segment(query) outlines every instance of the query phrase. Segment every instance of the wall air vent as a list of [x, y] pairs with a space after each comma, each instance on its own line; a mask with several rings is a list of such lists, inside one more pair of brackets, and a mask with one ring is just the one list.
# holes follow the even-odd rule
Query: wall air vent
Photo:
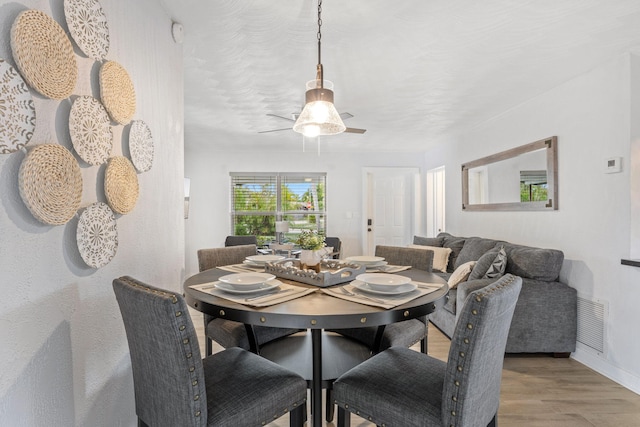
[[589, 351], [596, 352], [601, 356], [605, 356], [605, 333], [608, 320], [608, 302], [588, 297], [578, 296], [577, 301], [577, 342]]

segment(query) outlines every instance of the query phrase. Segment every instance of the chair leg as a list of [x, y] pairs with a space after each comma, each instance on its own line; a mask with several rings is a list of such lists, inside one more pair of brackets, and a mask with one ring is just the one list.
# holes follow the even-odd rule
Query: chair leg
[[332, 422], [334, 417], [335, 405], [333, 401], [333, 395], [332, 388], [331, 384], [327, 386], [326, 391], [325, 400], [326, 398], [325, 418], [327, 422]]
[[350, 427], [350, 412], [345, 410], [342, 406], [338, 406], [338, 422], [337, 426], [340, 427]]
[[209, 356], [212, 355], [213, 351], [212, 339], [211, 341], [211, 339], [207, 337], [205, 340], [205, 356]]
[[488, 427], [497, 427], [497, 413], [492, 419], [487, 426]]
[[290, 411], [290, 427], [301, 427], [305, 424], [306, 410], [306, 404], [302, 404]]
[[421, 353], [426, 354], [428, 354], [427, 342], [427, 338], [426, 337], [420, 340], [420, 347]]

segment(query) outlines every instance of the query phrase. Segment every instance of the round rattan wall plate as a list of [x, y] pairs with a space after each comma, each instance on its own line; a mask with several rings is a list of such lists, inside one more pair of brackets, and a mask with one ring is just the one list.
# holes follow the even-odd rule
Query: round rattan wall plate
[[82, 258], [87, 265], [94, 268], [101, 268], [110, 262], [115, 255], [118, 247], [118, 237], [116, 220], [113, 211], [104, 203], [97, 202], [87, 207], [82, 213], [79, 218], [76, 234], [76, 238], [79, 251]]
[[109, 30], [105, 14], [98, 0], [64, 0], [64, 9], [67, 25], [72, 37], [82, 52], [89, 57], [98, 61], [102, 61], [107, 55], [109, 48]]
[[19, 70], [28, 84], [44, 96], [54, 99], [65, 99], [71, 95], [75, 87], [78, 73], [76, 60], [71, 43], [61, 26], [44, 12], [37, 10], [28, 10], [19, 14], [13, 24], [11, 31], [11, 45], [13, 56]]
[[83, 186], [80, 168], [74, 156], [63, 146], [56, 144], [45, 144], [37, 146], [30, 150], [22, 162], [19, 171], [19, 191], [23, 201], [35, 218], [44, 223], [54, 225], [61, 225], [66, 223], [74, 216], [80, 205]]
[[114, 121], [120, 124], [125, 125], [129, 123], [133, 117], [136, 107], [136, 97], [134, 87], [128, 73], [121, 65], [114, 61], [108, 61], [101, 66], [99, 76], [101, 97], [104, 105], [109, 114]]
[[72, 142], [74, 149], [83, 160], [92, 165], [98, 165], [106, 162], [111, 152], [113, 143], [113, 139], [109, 116], [100, 102], [96, 99], [90, 96], [80, 96], [74, 102], [69, 115], [69, 129]]
[[129, 147], [132, 161], [136, 169], [140, 172], [145, 172], [151, 169], [153, 161], [154, 151], [154, 146], [151, 132], [147, 124], [144, 121], [136, 120], [132, 122], [129, 138]]
[[136, 172], [131, 162], [126, 157], [120, 156], [109, 158], [106, 169], [104, 186], [107, 199], [109, 205], [116, 213], [125, 214], [129, 213], [135, 207], [139, 193], [139, 186]]
[[30, 140], [35, 129], [36, 119], [34, 102], [26, 84], [16, 69], [4, 60], [0, 58], [0, 153], [7, 154], [18, 150], [24, 147]]

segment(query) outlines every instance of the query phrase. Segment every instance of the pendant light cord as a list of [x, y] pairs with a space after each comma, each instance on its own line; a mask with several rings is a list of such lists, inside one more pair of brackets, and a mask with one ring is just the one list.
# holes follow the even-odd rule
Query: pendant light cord
[[318, 43], [318, 60], [316, 82], [316, 88], [323, 88], [323, 69], [321, 61], [321, 37], [322, 39], [321, 31], [322, 21], [321, 17], [322, 7], [322, 0], [318, 0], [318, 10], [317, 8], [318, 21], [317, 19], [318, 27], [317, 37]]

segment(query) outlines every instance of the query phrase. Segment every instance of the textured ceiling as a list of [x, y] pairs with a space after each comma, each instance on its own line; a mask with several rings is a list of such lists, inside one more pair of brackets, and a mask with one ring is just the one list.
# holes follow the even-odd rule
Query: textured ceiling
[[[423, 151], [444, 137], [472, 127], [640, 45], [640, 0], [407, 0], [398, 2], [385, 0], [324, 0], [322, 14], [322, 56], [325, 78], [334, 82], [335, 104], [339, 111], [354, 114], [344, 123], [349, 127], [368, 129], [364, 135], [350, 134], [322, 137], [322, 151]], [[184, 25], [185, 121], [185, 143], [188, 148], [214, 147], [218, 150], [289, 150], [302, 146], [302, 136], [290, 130], [259, 135], [259, 131], [289, 127], [290, 122], [266, 115], [270, 113], [289, 117], [302, 109], [306, 82], [314, 78], [317, 59], [317, 2], [313, 0], [162, 0], [173, 19]]]

